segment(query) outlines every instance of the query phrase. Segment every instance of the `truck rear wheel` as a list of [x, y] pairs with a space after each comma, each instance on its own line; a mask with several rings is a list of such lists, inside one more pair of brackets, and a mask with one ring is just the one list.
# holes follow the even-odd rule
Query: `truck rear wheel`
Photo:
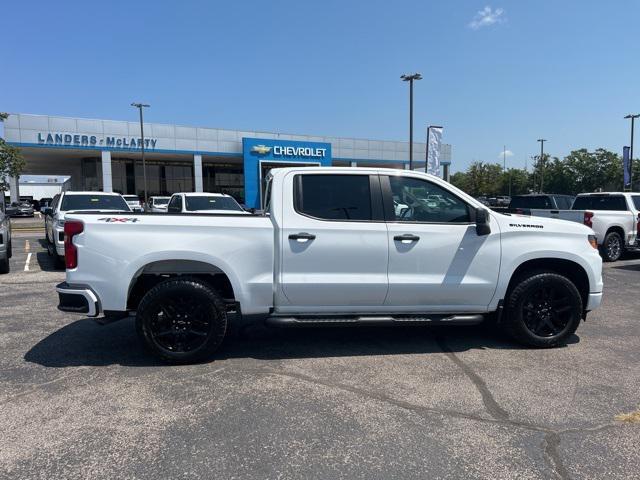
[[136, 328], [139, 336], [148, 349], [163, 360], [172, 363], [182, 364], [198, 362], [209, 358], [222, 342], [227, 330], [227, 317], [225, 305], [221, 297], [207, 284], [191, 277], [168, 279], [157, 285], [147, 292], [138, 306], [136, 318]]
[[564, 276], [550, 272], [539, 272], [520, 279], [508, 296], [506, 304], [505, 326], [508, 333], [517, 341], [524, 344], [537, 347], [553, 347], [563, 344], [566, 339], [576, 331], [582, 317], [583, 306], [582, 299], [578, 290], [572, 282]]
[[7, 250], [5, 258], [0, 258], [0, 274], [4, 274], [9, 273], [10, 269], [9, 254], [9, 250], [8, 252]]
[[608, 262], [614, 262], [620, 259], [621, 255], [622, 256], [624, 244], [622, 238], [618, 232], [612, 231], [607, 234], [604, 239], [601, 249], [601, 253], [604, 260]]

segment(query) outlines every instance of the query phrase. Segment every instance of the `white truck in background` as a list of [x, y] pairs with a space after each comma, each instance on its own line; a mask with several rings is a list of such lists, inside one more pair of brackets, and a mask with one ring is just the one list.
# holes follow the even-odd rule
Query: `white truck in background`
[[625, 251], [632, 251], [640, 249], [640, 193], [628, 192], [608, 192], [606, 193], [589, 193], [579, 194], [574, 201], [571, 210], [545, 210], [531, 209], [531, 216], [547, 217], [581, 223], [594, 230], [602, 257], [607, 262], [618, 261]]
[[551, 347], [563, 344], [587, 314], [600, 305], [603, 291], [602, 264], [591, 229], [582, 225], [549, 219], [494, 213], [467, 194], [439, 178], [418, 172], [388, 169], [329, 167], [302, 167], [271, 170], [265, 188], [265, 214], [230, 213], [214, 214], [185, 213], [160, 215], [131, 213], [117, 214], [67, 213], [65, 227], [66, 281], [57, 286], [60, 310], [115, 320], [135, 315], [137, 333], [149, 350], [168, 362], [183, 363], [205, 359], [218, 348], [230, 327], [245, 321], [261, 321], [273, 326], [428, 324], [474, 324], [491, 317], [517, 341], [531, 346]]

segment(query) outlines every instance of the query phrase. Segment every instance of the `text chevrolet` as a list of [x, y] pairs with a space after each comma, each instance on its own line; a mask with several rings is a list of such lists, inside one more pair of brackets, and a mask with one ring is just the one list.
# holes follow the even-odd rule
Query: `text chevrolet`
[[498, 214], [439, 178], [416, 172], [385, 169], [305, 167], [272, 170], [264, 187], [266, 202], [264, 215], [150, 214], [98, 214], [68, 213], [65, 225], [66, 282], [57, 286], [61, 310], [114, 319], [135, 315], [138, 334], [149, 349], [167, 361], [181, 363], [202, 360], [218, 348], [230, 327], [237, 323], [257, 320], [280, 326], [359, 324], [470, 324], [492, 319], [519, 342], [538, 347], [557, 346], [571, 336], [587, 313], [600, 305], [603, 291], [602, 266], [591, 228], [559, 220]]

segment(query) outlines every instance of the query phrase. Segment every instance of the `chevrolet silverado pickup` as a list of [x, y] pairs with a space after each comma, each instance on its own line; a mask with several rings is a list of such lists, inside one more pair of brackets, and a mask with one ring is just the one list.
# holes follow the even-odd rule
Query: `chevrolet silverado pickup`
[[231, 328], [257, 320], [273, 326], [428, 324], [476, 324], [490, 318], [519, 342], [536, 347], [556, 347], [572, 335], [586, 314], [600, 305], [603, 291], [602, 264], [592, 231], [584, 225], [549, 219], [493, 213], [469, 195], [436, 177], [413, 171], [335, 167], [304, 167], [273, 169], [266, 179], [264, 214], [118, 214], [68, 213], [64, 227], [66, 281], [57, 286], [60, 310], [94, 317], [104, 313], [103, 323], [134, 315], [137, 333], [146, 347], [164, 360], [175, 363], [197, 362], [213, 354]]
[[603, 260], [610, 262], [615, 262], [627, 251], [637, 251], [640, 247], [640, 193], [624, 192], [613, 192], [609, 193], [590, 193], [580, 194], [576, 197], [570, 210], [540, 210], [532, 209], [530, 214], [534, 216], [550, 217], [584, 224], [594, 230]]

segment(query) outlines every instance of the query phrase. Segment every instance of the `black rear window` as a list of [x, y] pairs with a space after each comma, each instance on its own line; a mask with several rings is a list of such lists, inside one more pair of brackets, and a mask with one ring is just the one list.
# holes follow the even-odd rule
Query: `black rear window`
[[302, 213], [317, 218], [331, 220], [371, 220], [372, 216], [369, 177], [365, 175], [308, 174], [299, 176], [295, 191], [297, 210]]
[[627, 207], [625, 197], [620, 195], [592, 195], [588, 196], [577, 196], [572, 207], [573, 210], [586, 210], [619, 211], [626, 211]]
[[83, 195], [65, 195], [60, 208], [61, 211], [84, 210], [118, 210], [130, 212], [130, 208], [122, 197], [118, 195]]
[[513, 197], [510, 203], [509, 208], [513, 209], [515, 208], [538, 209], [549, 209], [553, 208], [553, 207], [549, 198], [547, 195], [533, 195], [531, 196], [519, 196]]
[[231, 197], [205, 196], [185, 196], [186, 204], [186, 211], [211, 210], [218, 210], [241, 211], [242, 209], [238, 203]]
[[640, 196], [634, 196], [632, 197], [634, 205], [636, 210], [640, 210]]

